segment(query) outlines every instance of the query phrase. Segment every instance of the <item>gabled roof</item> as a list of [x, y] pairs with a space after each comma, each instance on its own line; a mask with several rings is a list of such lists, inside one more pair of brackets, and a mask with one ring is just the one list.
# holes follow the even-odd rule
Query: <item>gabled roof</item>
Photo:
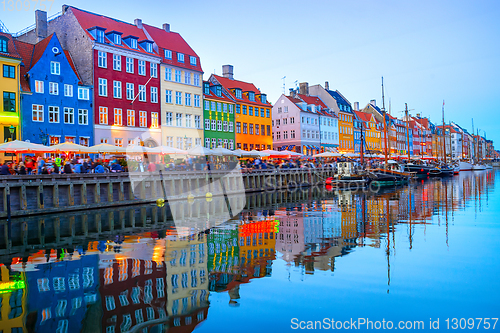
[[[138, 41], [149, 40], [143, 30], [132, 24], [108, 17], [90, 12], [79, 9], [75, 7], [69, 6], [69, 7], [82, 28], [86, 31], [89, 38], [95, 41], [95, 38], [87, 30], [94, 27], [100, 27], [105, 29], [105, 32], [109, 32], [114, 31], [121, 32], [123, 37], [130, 36], [134, 36], [138, 38]], [[129, 48], [123, 41], [120, 45], [116, 45], [105, 37], [105, 44], [107, 45], [116, 47], [122, 49], [149, 55], [152, 56], [158, 56], [157, 52], [153, 50], [153, 53], [147, 52], [139, 46], [135, 49]]]
[[[220, 97], [213, 93], [213, 92], [210, 88], [209, 93], [210, 94], [205, 94], [205, 90], [203, 93], [203, 98], [206, 99], [210, 99], [217, 100], [228, 103], [236, 103], [228, 96], [227, 96], [223, 88], [222, 91], [221, 97]], [[204, 81], [204, 84], [208, 82], [210, 86], [211, 87], [216, 86], [212, 83], [207, 81]]]
[[225, 77], [212, 74], [211, 78], [212, 77], [224, 87], [232, 99], [233, 98], [236, 102], [252, 104], [268, 107], [273, 107], [267, 100], [264, 104], [256, 97], [255, 101], [250, 101], [243, 93], [241, 99], [237, 98], [231, 91], [231, 89], [238, 88], [242, 90], [242, 92], [246, 92], [250, 91], [255, 93], [255, 96], [262, 93], [251, 83], [230, 79]]
[[49, 36], [45, 38], [41, 41], [36, 44], [34, 48], [33, 57], [30, 68], [34, 66], [42, 56], [51, 40], [54, 35], [54, 33]]
[[312, 104], [319, 106], [322, 108], [327, 108], [327, 107], [319, 97], [314, 96], [310, 96], [299, 94], [296, 95], [301, 99], [307, 104], [309, 105]]
[[361, 121], [368, 122], [373, 121], [372, 118], [374, 118], [373, 114], [360, 111], [354, 111], [355, 113]]
[[330, 90], [325, 90], [336, 100], [339, 104], [339, 102], [351, 106], [351, 104], [338, 90], [334, 91]]
[[13, 39], [11, 35], [6, 33], [0, 32], [0, 37], [3, 37], [7, 39], [8, 41], [7, 45], [8, 49], [8, 53], [6, 53], [0, 52], [0, 56], [2, 56], [17, 59], [21, 59], [21, 57], [18, 53], [15, 46]]
[[[145, 24], [142, 24], [144, 28], [156, 44], [161, 48], [160, 55], [162, 58], [162, 62], [181, 67], [202, 72], [200, 59], [196, 53], [183, 38], [178, 32], [168, 32], [162, 29]], [[184, 63], [178, 62], [176, 54], [181, 53], [186, 55]], [[164, 58], [164, 49], [172, 51], [172, 59], [168, 59]], [[190, 64], [189, 57], [193, 56], [197, 58], [196, 65], [194, 66]]]

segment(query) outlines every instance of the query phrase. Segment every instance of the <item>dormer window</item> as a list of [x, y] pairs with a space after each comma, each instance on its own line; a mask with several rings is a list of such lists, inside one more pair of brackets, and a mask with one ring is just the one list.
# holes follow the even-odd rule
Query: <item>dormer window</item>
[[194, 66], [196, 66], [197, 62], [196, 57], [192, 56], [190, 56], [190, 64]]
[[216, 95], [219, 97], [221, 97], [222, 93], [222, 89], [220, 85], [218, 86], [216, 86]]
[[97, 42], [102, 43], [104, 43], [104, 30], [97, 29], [96, 34], [96, 38]]
[[177, 61], [183, 63], [184, 63], [184, 54], [182, 53], [177, 53]]
[[260, 97], [262, 103], [267, 103], [267, 98], [266, 94], [261, 94]]
[[137, 40], [135, 39], [131, 39], [130, 42], [130, 47], [134, 49], [137, 49]]
[[165, 48], [164, 53], [164, 57], [167, 59], [172, 59], [172, 51], [170, 50], [166, 50]]
[[139, 43], [140, 45], [146, 52], [151, 53], [153, 52], [153, 43], [151, 41], [147, 40], [144, 40]]
[[255, 101], [255, 93], [253, 92], [249, 92], [248, 95], [248, 99], [251, 101]]
[[0, 36], [0, 52], [4, 53], [8, 53], [8, 39], [4, 38], [1, 38]]
[[121, 45], [121, 36], [119, 34], [115, 34], [114, 37], [114, 43], [117, 45]]
[[210, 93], [209, 84], [208, 82], [204, 82], [204, 93], [205, 95], [209, 95]]
[[240, 89], [235, 89], [235, 97], [239, 99], [243, 98], [242, 97], [242, 90]]

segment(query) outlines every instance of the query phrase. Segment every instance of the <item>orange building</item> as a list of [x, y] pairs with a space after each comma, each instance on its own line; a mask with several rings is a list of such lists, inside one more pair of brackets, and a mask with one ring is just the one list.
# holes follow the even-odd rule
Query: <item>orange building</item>
[[267, 100], [267, 95], [259, 91], [253, 83], [234, 80], [233, 75], [233, 66], [229, 65], [223, 65], [223, 76], [211, 75], [209, 81], [215, 85], [220, 84], [225, 91], [235, 102], [235, 140], [237, 149], [250, 150], [254, 149], [259, 150], [272, 149], [272, 126], [271, 110], [272, 106]]

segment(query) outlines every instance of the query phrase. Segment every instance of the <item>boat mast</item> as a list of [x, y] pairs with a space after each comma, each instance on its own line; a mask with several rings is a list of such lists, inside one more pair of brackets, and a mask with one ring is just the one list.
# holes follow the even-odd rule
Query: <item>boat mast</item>
[[388, 158], [388, 153], [389, 145], [388, 147], [389, 142], [387, 132], [387, 124], [385, 108], [384, 89], [383, 78], [382, 76], [382, 113], [384, 121], [384, 127], [385, 147], [385, 163], [387, 166]]
[[472, 132], [473, 142], [474, 154], [473, 163], [476, 163], [477, 152], [476, 151], [477, 146], [476, 143], [476, 139], [474, 133], [474, 126], [473, 117], [472, 119]]
[[444, 113], [444, 107], [445, 103], [443, 99], [442, 113], [443, 129], [443, 150], [444, 164], [446, 164], [447, 163], [446, 158], [446, 134], [445, 130]]
[[408, 112], [407, 103], [405, 103], [405, 113], [406, 121], [407, 139], [407, 146], [408, 164], [410, 161], [410, 149], [409, 132], [409, 121]]

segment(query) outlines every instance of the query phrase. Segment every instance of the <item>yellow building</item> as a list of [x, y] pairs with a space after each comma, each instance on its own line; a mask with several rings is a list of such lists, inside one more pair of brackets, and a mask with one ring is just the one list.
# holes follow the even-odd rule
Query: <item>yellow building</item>
[[11, 280], [10, 272], [4, 264], [0, 268], [1, 275], [0, 290], [0, 299], [1, 303], [0, 312], [0, 328], [5, 332], [14, 332], [14, 329], [17, 329], [17, 332], [26, 332], [25, 321], [27, 313], [27, 292], [24, 273], [20, 273], [20, 278], [15, 280]]
[[373, 114], [360, 111], [354, 111], [358, 117], [364, 124], [363, 132], [365, 145], [365, 150], [372, 150], [381, 151], [381, 134], [379, 129], [377, 125], [377, 122]]
[[[20, 68], [21, 58], [15, 48], [11, 35], [0, 32], [0, 66], [2, 73], [0, 76], [1, 103], [0, 118], [0, 127], [4, 127], [0, 131], [0, 142], [6, 142], [11, 140], [20, 138], [19, 134], [20, 110], [20, 83], [19, 79], [20, 75]], [[7, 159], [4, 153], [0, 158], [2, 162]]]
[[267, 100], [267, 95], [261, 92], [251, 83], [235, 80], [233, 77], [233, 66], [229, 65], [223, 65], [223, 76], [212, 75], [209, 80], [212, 84], [221, 85], [229, 97], [235, 101], [235, 113], [234, 115], [236, 148], [247, 150], [263, 150], [272, 148], [272, 125], [271, 110], [272, 106]]
[[160, 87], [162, 145], [184, 149], [190, 149], [197, 145], [202, 145], [203, 139], [203, 131], [202, 86], [203, 82], [202, 77], [203, 73], [199, 58], [195, 52], [179, 34], [171, 31], [169, 24], [163, 24], [163, 30], [143, 23], [143, 28], [156, 44], [162, 57], [160, 69], [160, 75], [161, 89]]
[[353, 126], [353, 116], [351, 113], [340, 111], [339, 114], [339, 122], [338, 120], [339, 128], [339, 150], [343, 152], [354, 152]]

